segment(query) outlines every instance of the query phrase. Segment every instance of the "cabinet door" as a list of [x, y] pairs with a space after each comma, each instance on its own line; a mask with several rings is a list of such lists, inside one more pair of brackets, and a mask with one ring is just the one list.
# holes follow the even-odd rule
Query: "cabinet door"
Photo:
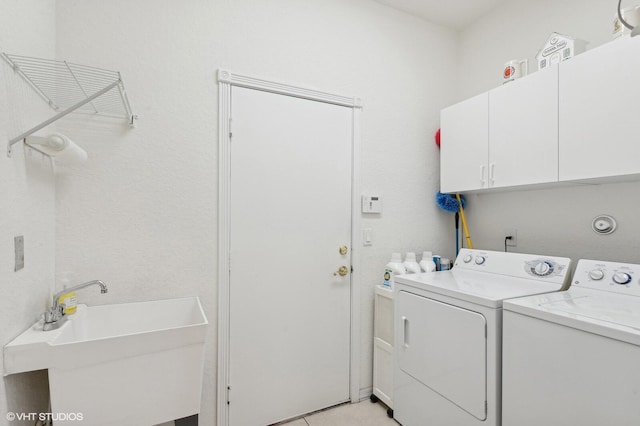
[[441, 192], [460, 192], [484, 188], [487, 186], [488, 138], [488, 94], [484, 93], [442, 110], [441, 115]]
[[559, 139], [560, 181], [624, 175], [640, 173], [640, 151], [638, 118], [640, 118], [640, 79], [638, 75], [640, 68], [640, 37], [616, 40], [562, 63], [560, 69], [560, 126]]
[[489, 187], [502, 187], [553, 182], [558, 181], [558, 66], [554, 65], [524, 78], [504, 85], [489, 92]]

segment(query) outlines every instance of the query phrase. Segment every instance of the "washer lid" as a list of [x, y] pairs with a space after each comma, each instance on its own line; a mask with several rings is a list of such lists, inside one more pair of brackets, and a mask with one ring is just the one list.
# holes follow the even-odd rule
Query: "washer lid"
[[528, 297], [506, 301], [503, 306], [504, 310], [510, 311], [551, 322], [634, 344], [640, 345], [640, 297], [631, 296], [590, 289], [572, 287], [566, 291]]
[[474, 271], [457, 268], [450, 271], [445, 271], [416, 274], [399, 275], [394, 278], [396, 283], [420, 289], [426, 291], [493, 308], [501, 308], [503, 300], [544, 293], [559, 291], [563, 285], [557, 283]]

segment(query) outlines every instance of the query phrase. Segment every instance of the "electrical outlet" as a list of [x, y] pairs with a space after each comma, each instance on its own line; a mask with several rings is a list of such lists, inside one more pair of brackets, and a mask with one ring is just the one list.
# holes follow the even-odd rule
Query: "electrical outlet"
[[516, 247], [517, 245], [517, 230], [514, 228], [508, 228], [510, 229], [505, 229], [504, 234], [505, 237], [509, 236], [513, 237], [511, 239], [507, 239], [506, 242], [506, 246], [511, 247]]

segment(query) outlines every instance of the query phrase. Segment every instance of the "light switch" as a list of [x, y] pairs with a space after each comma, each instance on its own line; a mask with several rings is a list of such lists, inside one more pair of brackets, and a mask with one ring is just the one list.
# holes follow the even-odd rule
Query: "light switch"
[[382, 213], [382, 200], [380, 196], [376, 195], [362, 195], [362, 213]]
[[371, 246], [373, 242], [372, 241], [372, 228], [364, 228], [363, 231], [363, 245], [366, 246]]

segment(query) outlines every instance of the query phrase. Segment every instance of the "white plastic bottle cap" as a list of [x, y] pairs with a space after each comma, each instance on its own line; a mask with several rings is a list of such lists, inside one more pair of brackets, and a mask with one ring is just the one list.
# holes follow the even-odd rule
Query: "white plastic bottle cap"
[[415, 252], [407, 252], [406, 255], [405, 261], [408, 262], [416, 262], [416, 256]]
[[433, 258], [432, 260], [433, 255], [431, 251], [423, 251], [422, 256], [422, 260], [431, 260], [432, 262]]
[[401, 253], [392, 253], [391, 260], [392, 263], [402, 263]]

